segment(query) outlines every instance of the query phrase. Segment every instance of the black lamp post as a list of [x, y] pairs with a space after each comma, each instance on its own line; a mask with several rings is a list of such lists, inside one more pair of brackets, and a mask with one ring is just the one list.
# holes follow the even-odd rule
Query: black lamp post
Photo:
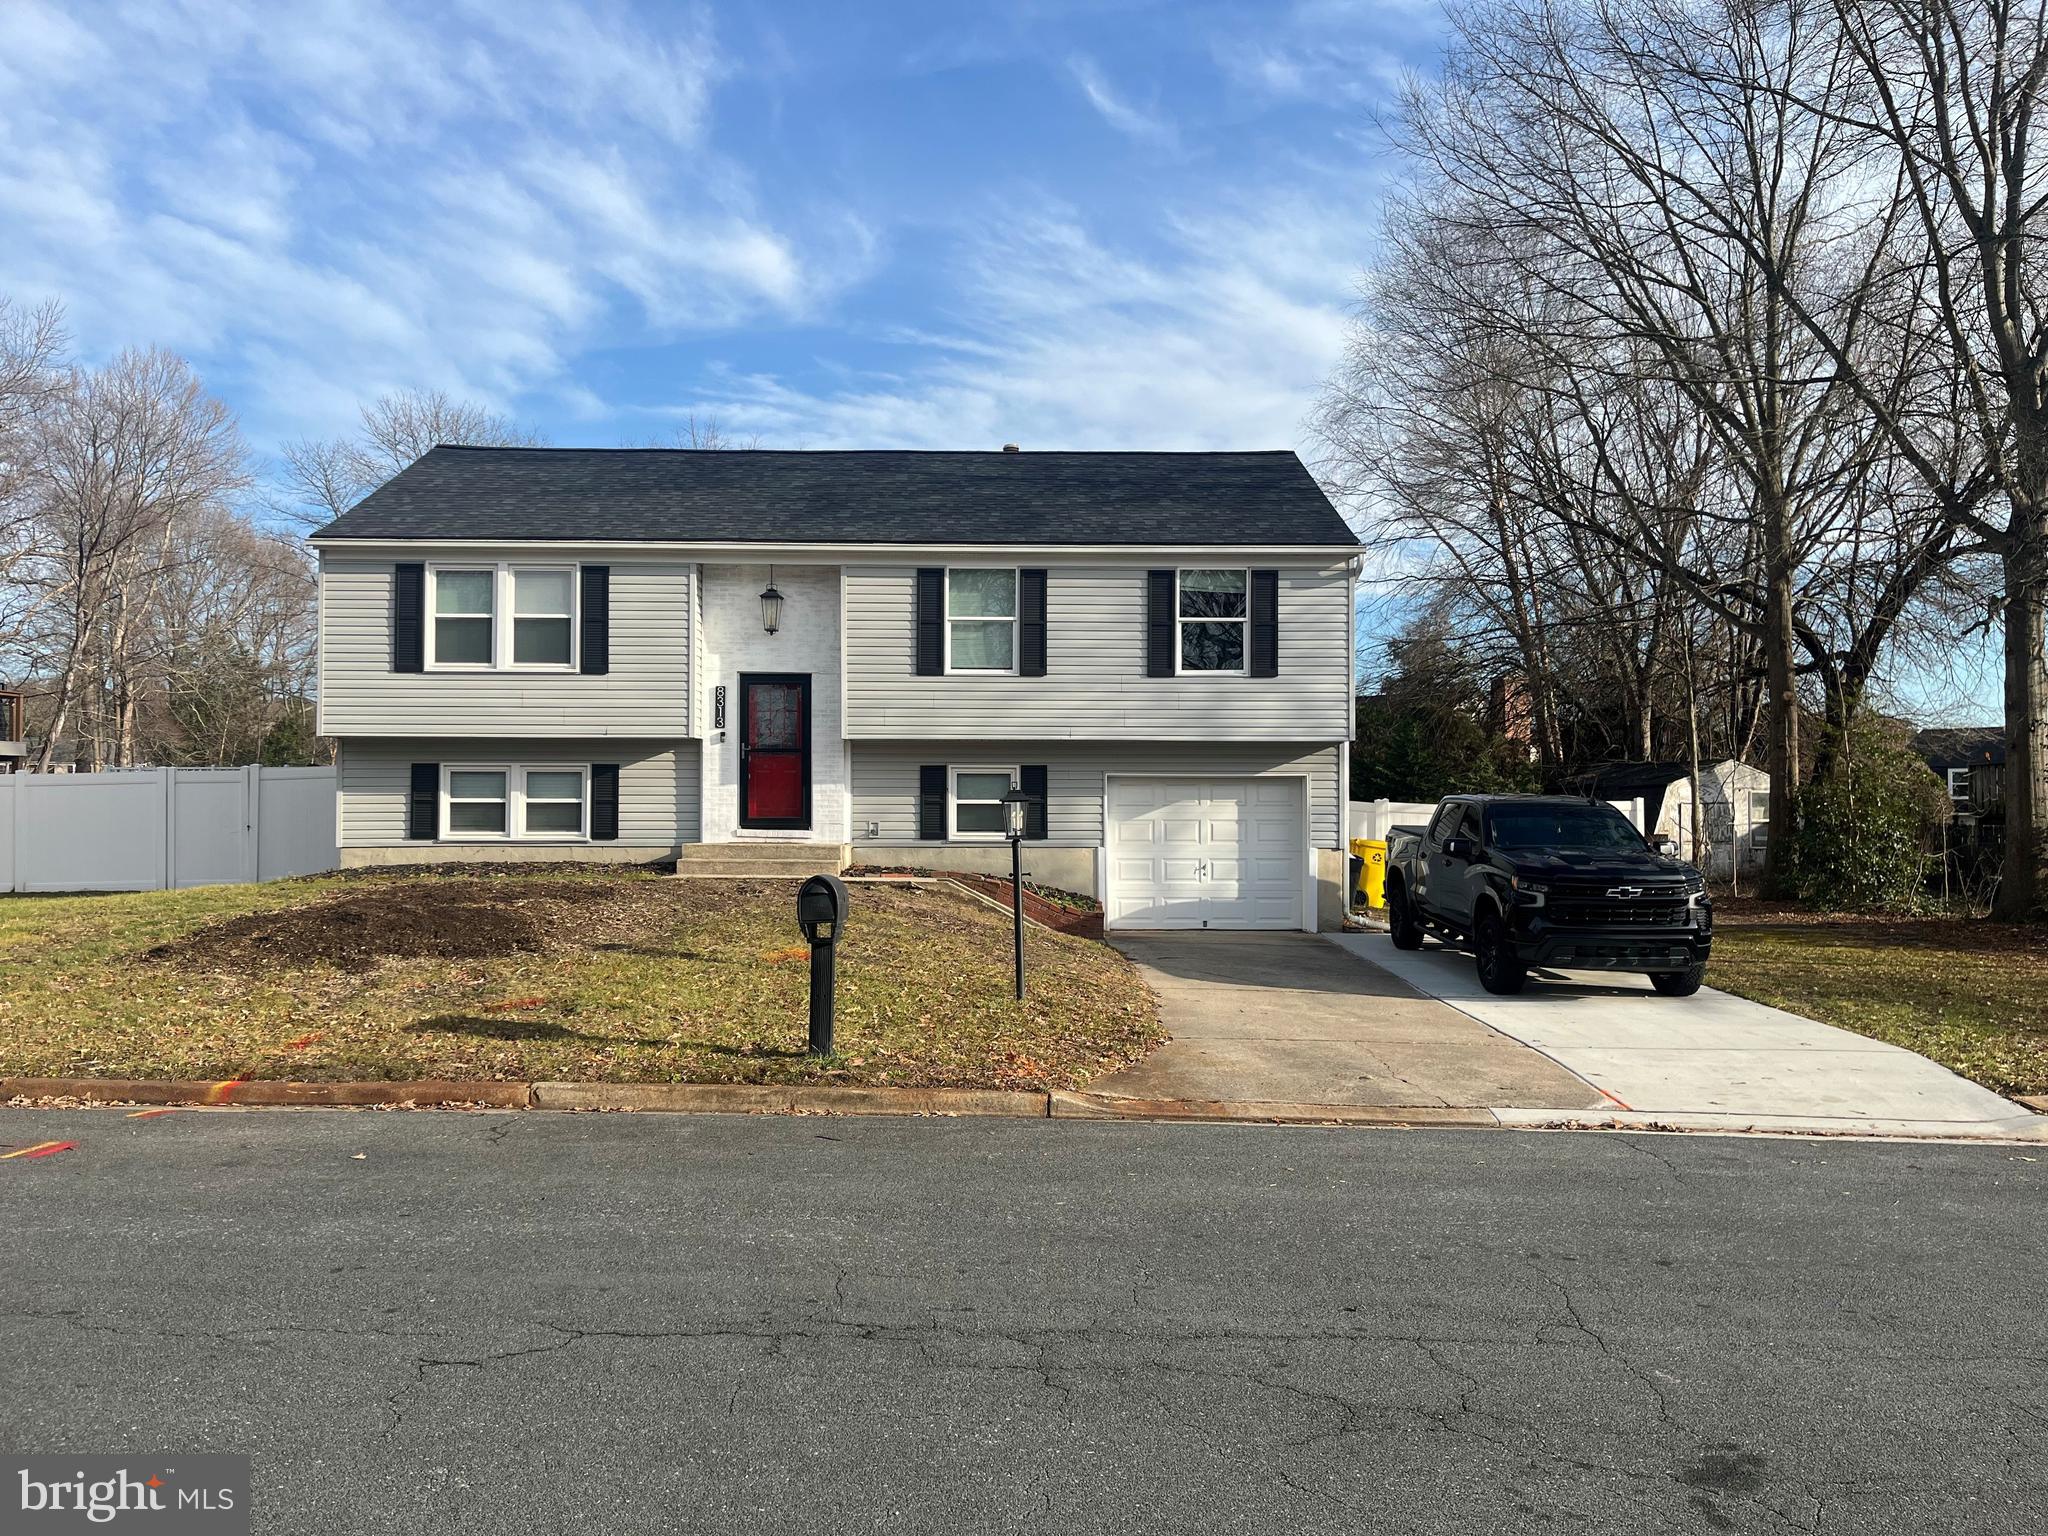
[[1031, 799], [1019, 787], [1014, 785], [1003, 798], [1006, 815], [1006, 834], [1011, 844], [1013, 856], [1013, 922], [1015, 997], [1020, 1000], [1025, 997], [1021, 873], [1021, 845], [1025, 835], [1027, 811]]

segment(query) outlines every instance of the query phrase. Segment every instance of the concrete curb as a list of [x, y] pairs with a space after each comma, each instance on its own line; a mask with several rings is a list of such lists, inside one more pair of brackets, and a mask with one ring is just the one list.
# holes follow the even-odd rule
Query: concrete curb
[[1056, 1091], [1051, 1094], [1050, 1114], [1055, 1118], [1219, 1121], [1226, 1122], [1325, 1124], [1396, 1127], [1411, 1126], [1446, 1126], [1497, 1128], [1500, 1123], [1492, 1110], [1428, 1106], [1394, 1107], [1255, 1101], [1151, 1100], [1076, 1091]]
[[533, 1107], [547, 1109], [699, 1113], [967, 1116], [1046, 1118], [1048, 1096], [1042, 1092], [935, 1088], [819, 1087], [726, 1084], [541, 1083], [533, 1084]]
[[1643, 1131], [2044, 1144], [2048, 1139], [2048, 1118], [2022, 1115], [2007, 1121], [1822, 1120], [1716, 1114], [1422, 1106], [1373, 1106], [1244, 1101], [1151, 1100], [1080, 1091], [1016, 1091], [936, 1088], [730, 1084], [540, 1083], [436, 1080], [353, 1082], [123, 1080], [98, 1078], [0, 1078], [0, 1106], [11, 1100], [225, 1107], [464, 1107], [599, 1112], [854, 1116], [875, 1115], [1322, 1125], [1391, 1128], [1443, 1127], [1528, 1130]]
[[283, 1106], [294, 1105], [347, 1107], [473, 1104], [496, 1108], [525, 1108], [532, 1102], [532, 1085], [522, 1082], [427, 1080], [358, 1082], [309, 1082], [258, 1080], [197, 1081], [42, 1078], [0, 1078], [0, 1099], [74, 1099], [90, 1103], [112, 1103]]

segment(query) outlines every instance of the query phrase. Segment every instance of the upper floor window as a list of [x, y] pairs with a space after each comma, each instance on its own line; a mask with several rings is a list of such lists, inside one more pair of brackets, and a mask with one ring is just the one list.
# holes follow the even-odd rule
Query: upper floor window
[[1966, 811], [1972, 808], [1972, 767], [1948, 768], [1946, 775], [1949, 794], [1957, 809]]
[[436, 569], [433, 573], [433, 626], [432, 659], [436, 665], [489, 667], [494, 664], [494, 623], [496, 572], [492, 569]]
[[1242, 569], [1182, 569], [1178, 581], [1179, 666], [1182, 672], [1245, 672], [1249, 573]]
[[[575, 665], [576, 568], [499, 564], [486, 566], [434, 566], [429, 569], [431, 623], [428, 632], [426, 664], [433, 668], [569, 670]], [[508, 613], [510, 623], [499, 622]]]
[[514, 665], [568, 666], [572, 658], [572, 621], [574, 609], [573, 574], [570, 570], [515, 568], [511, 573], [513, 591], [512, 658]]
[[1015, 569], [951, 568], [946, 573], [946, 669], [950, 672], [1014, 673], [1017, 669], [1017, 573]]

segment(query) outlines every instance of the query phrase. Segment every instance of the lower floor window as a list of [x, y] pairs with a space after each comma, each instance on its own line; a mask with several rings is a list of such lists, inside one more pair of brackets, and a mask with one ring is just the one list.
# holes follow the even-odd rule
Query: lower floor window
[[450, 839], [581, 838], [587, 835], [588, 775], [584, 767], [493, 765], [489, 766], [450, 766], [444, 770], [444, 835]]
[[505, 836], [509, 825], [508, 771], [504, 769], [449, 769], [447, 778], [445, 827], [449, 836]]
[[951, 834], [956, 837], [1004, 837], [1007, 831], [1007, 813], [1003, 799], [1017, 783], [1015, 768], [958, 767], [951, 770], [953, 823]]

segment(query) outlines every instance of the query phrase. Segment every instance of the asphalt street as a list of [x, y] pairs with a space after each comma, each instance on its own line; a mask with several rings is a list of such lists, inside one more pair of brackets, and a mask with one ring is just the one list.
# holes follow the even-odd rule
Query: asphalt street
[[1467, 1532], [1586, 1531], [2039, 1532], [2048, 1489], [2048, 1166], [2029, 1148], [1463, 1131], [1417, 1132], [1114, 1123], [296, 1111], [187, 1112], [158, 1117], [12, 1110], [0, 1122], [0, 1151], [56, 1137], [75, 1150], [0, 1163], [0, 1441], [28, 1451], [245, 1452], [254, 1456], [256, 1529], [277, 1532]]

